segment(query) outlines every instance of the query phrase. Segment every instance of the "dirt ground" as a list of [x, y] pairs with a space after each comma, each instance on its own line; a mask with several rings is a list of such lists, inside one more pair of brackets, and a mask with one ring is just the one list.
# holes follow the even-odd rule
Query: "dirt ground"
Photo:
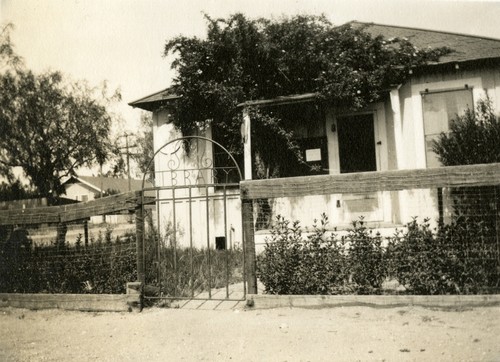
[[8, 308], [0, 309], [0, 361], [259, 361], [488, 361], [500, 361], [500, 307], [489, 307], [460, 310], [439, 310], [416, 307], [383, 308], [357, 307], [343, 307], [327, 309], [292, 309], [246, 310], [240, 306], [235, 309], [224, 310], [168, 309], [151, 308], [139, 313], [92, 313], [52, 310], [36, 311]]

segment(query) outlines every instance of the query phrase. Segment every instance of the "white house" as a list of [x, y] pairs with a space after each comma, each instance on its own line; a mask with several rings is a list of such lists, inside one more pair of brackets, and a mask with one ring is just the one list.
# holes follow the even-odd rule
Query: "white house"
[[[141, 190], [142, 186], [142, 180], [105, 177], [83, 176], [72, 176], [62, 184], [65, 188], [65, 195], [67, 199], [75, 200], [81, 202], [85, 202], [93, 200], [113, 194], [122, 193], [129, 191], [134, 191]], [[129, 222], [130, 218], [128, 215], [106, 215], [104, 216], [96, 216], [91, 218], [91, 223], [99, 223], [103, 222], [114, 223], [122, 223]]]
[[[447, 132], [450, 120], [488, 95], [498, 113], [500, 102], [500, 40], [468, 35], [368, 23], [366, 31], [386, 38], [405, 37], [418, 47], [450, 47], [453, 51], [436, 62], [414, 70], [406, 82], [388, 90], [385, 99], [355, 113], [343, 113], [331, 106], [316, 104], [316, 94], [288, 95], [274, 99], [250, 101], [241, 104], [245, 154], [243, 174], [245, 179], [252, 179], [255, 175], [252, 157], [251, 127], [252, 121], [245, 110], [249, 107], [272, 107], [283, 115], [282, 119], [291, 123], [306, 162], [317, 166], [313, 172], [305, 168], [298, 173], [282, 176], [298, 176], [310, 173], [333, 174], [441, 167], [431, 148], [432, 140], [441, 132]], [[446, 194], [438, 197], [436, 190], [410, 190], [396, 193], [382, 192], [367, 194], [349, 194], [307, 197], [300, 199], [276, 199], [272, 201], [272, 213], [284, 215], [307, 226], [324, 211], [328, 214], [333, 225], [342, 227], [361, 216], [373, 227], [394, 227], [410, 221], [413, 216], [428, 217], [436, 221], [440, 213], [445, 217], [451, 213], [447, 209]], [[181, 136], [169, 120], [177, 97], [167, 89], [130, 103], [130, 105], [153, 112], [154, 148], [157, 152], [167, 142]], [[165, 177], [169, 172], [168, 162], [174, 151], [159, 153], [155, 160], [155, 174], [164, 172], [161, 179], [155, 181], [165, 186], [193, 184], [215, 183], [214, 174], [206, 173], [210, 167], [217, 168], [217, 162], [205, 168], [203, 176], [195, 172], [173, 178]], [[178, 157], [180, 169], [197, 169], [202, 154], [216, 160], [217, 146], [200, 140], [196, 152]], [[212, 239], [212, 231], [226, 235], [229, 226], [238, 239], [241, 234], [241, 227], [239, 203], [235, 200], [229, 208], [225, 231], [218, 230], [220, 223], [207, 231], [200, 231], [198, 237]], [[206, 229], [208, 222], [203, 220], [208, 214], [208, 208], [200, 198], [198, 209], [199, 230]], [[212, 133], [210, 127], [199, 131], [200, 135], [211, 139]], [[444, 210], [438, 210], [437, 204], [440, 197], [445, 197]], [[220, 193], [221, 189], [215, 187], [205, 192]], [[361, 26], [361, 23], [353, 22], [351, 26]], [[165, 210], [165, 215], [172, 212]]]

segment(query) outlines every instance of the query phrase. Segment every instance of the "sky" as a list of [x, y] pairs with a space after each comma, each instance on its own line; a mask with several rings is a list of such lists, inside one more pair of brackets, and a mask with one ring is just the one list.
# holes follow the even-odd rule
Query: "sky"
[[298, 14], [325, 14], [334, 24], [339, 25], [352, 20], [439, 30], [490, 37], [500, 39], [500, 1], [402, 0], [140, 0], [0, 0], [0, 24], [13, 23], [15, 28], [11, 35], [17, 53], [22, 56], [28, 68], [38, 72], [49, 70], [63, 71], [72, 80], [86, 80], [92, 85], [98, 85], [106, 80], [111, 89], [120, 88], [123, 100], [116, 108], [123, 118], [122, 129], [133, 133], [139, 127], [140, 111], [132, 109], [127, 103], [169, 87], [175, 74], [170, 68], [171, 58], [162, 57], [164, 44], [167, 40], [179, 35], [203, 37], [207, 28], [203, 13], [213, 18], [224, 18], [239, 11], [251, 18], [261, 17], [276, 18]]

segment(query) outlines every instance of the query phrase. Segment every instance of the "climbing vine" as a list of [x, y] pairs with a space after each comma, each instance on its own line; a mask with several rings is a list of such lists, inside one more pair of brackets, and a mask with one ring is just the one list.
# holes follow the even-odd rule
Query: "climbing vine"
[[[164, 55], [176, 55], [171, 67], [178, 72], [172, 88], [180, 97], [174, 124], [185, 134], [191, 134], [200, 127], [208, 123], [219, 129], [220, 140], [235, 154], [241, 153], [241, 107], [237, 107], [242, 102], [303, 93], [316, 93], [318, 103], [327, 103], [346, 110], [356, 110], [379, 100], [390, 87], [404, 81], [411, 68], [436, 60], [442, 55], [448, 53], [450, 49], [419, 49], [406, 39], [385, 39], [381, 36], [373, 37], [361, 27], [353, 27], [350, 23], [336, 28], [323, 16], [302, 15], [289, 18], [271, 19], [249, 19], [239, 13], [224, 19], [213, 19], [207, 16], [207, 38], [179, 36], [166, 41]], [[267, 127], [268, 137], [252, 139], [254, 148], [269, 147], [269, 139], [274, 138], [281, 140], [275, 144], [281, 147], [283, 143], [293, 152], [294, 147], [293, 136], [285, 124], [262, 111], [253, 113], [255, 127]]]

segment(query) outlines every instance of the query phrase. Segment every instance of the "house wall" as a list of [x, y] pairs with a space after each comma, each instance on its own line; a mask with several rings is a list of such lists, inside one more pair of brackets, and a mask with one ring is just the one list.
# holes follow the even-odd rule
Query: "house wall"
[[[312, 225], [313, 220], [319, 218], [321, 213], [325, 212], [330, 218], [331, 226], [347, 226], [353, 221], [363, 217], [365, 221], [376, 224], [386, 223], [391, 221], [392, 207], [390, 193], [379, 192], [367, 194], [334, 194], [326, 196], [314, 196], [291, 199], [275, 199], [273, 211], [275, 215], [279, 214], [291, 220], [301, 220], [304, 225]], [[374, 137], [376, 157], [376, 166], [378, 171], [389, 169], [389, 154], [390, 144], [387, 137], [386, 112], [384, 103], [377, 103], [359, 112], [349, 114], [336, 112], [333, 107], [326, 110], [326, 126], [328, 149], [329, 174], [340, 174], [340, 166], [338, 128], [338, 117], [342, 116], [362, 114], [372, 114], [374, 119]]]
[[[66, 197], [73, 200], [82, 201], [82, 196], [87, 195], [87, 201], [95, 200], [99, 196], [98, 192], [84, 184], [80, 183], [73, 183], [66, 186]], [[107, 215], [105, 216], [99, 215], [90, 218], [90, 222], [93, 224], [100, 224], [104, 222], [111, 224], [117, 224], [128, 223], [131, 221], [131, 217], [128, 215]]]
[[66, 197], [73, 200], [82, 201], [82, 196], [86, 196], [87, 197], [87, 201], [90, 201], [95, 199], [95, 190], [92, 189], [87, 186], [80, 183], [72, 183], [66, 187]]
[[[208, 241], [211, 247], [215, 247], [215, 237], [226, 237], [226, 243], [228, 247], [241, 245], [242, 236], [241, 207], [238, 188], [227, 188], [224, 195], [224, 189], [212, 187], [214, 180], [212, 171], [213, 161], [212, 143], [204, 140], [194, 140], [191, 144], [194, 150], [187, 154], [182, 143], [175, 142], [165, 147], [167, 143], [183, 136], [170, 121], [170, 114], [168, 109], [153, 113], [154, 152], [161, 150], [155, 157], [155, 182], [157, 203], [156, 208], [158, 227], [159, 232], [173, 241], [174, 230], [176, 243], [183, 246], [192, 245], [199, 248], [206, 247]], [[202, 137], [211, 138], [211, 129], [208, 127], [197, 134]]]
[[[457, 69], [453, 71], [426, 74], [413, 78], [399, 89], [399, 93], [402, 127], [402, 160], [400, 168], [404, 169], [427, 168], [426, 158], [422, 101], [422, 94], [425, 90], [436, 91], [459, 89], [464, 89], [466, 84], [472, 91], [474, 103], [484, 98], [487, 92], [498, 115], [500, 110], [499, 104], [500, 100], [500, 69], [496, 68], [481, 68], [483, 69], [463, 70]], [[399, 192], [400, 216], [400, 221], [405, 224], [417, 215], [421, 221], [424, 217], [430, 218], [431, 224], [435, 226], [439, 217], [438, 210], [438, 190], [410, 190]], [[448, 221], [452, 212], [451, 201], [447, 190], [444, 190], [444, 222]]]
[[[433, 91], [463, 88], [466, 84], [473, 89], [473, 97], [476, 102], [488, 94], [496, 109], [500, 111], [500, 70], [494, 67], [472, 70], [460, 70], [415, 76], [408, 82], [393, 90], [387, 99], [364, 110], [360, 113], [372, 113], [374, 117], [377, 167], [377, 171], [426, 168], [426, 159], [421, 92], [427, 89]], [[312, 196], [296, 198], [278, 198], [270, 201], [273, 216], [281, 215], [290, 220], [300, 220], [303, 226], [310, 226], [324, 211], [329, 217], [331, 227], [345, 227], [363, 215], [369, 226], [377, 228], [393, 228], [410, 222], [416, 215], [421, 222], [424, 218], [429, 218], [433, 227], [438, 223], [438, 190], [415, 189], [397, 192], [381, 192], [363, 195], [355, 194], [335, 194], [324, 196]], [[195, 245], [206, 245], [207, 237], [212, 244], [216, 236], [231, 235], [234, 241], [241, 242], [241, 208], [237, 192], [226, 200], [226, 218], [224, 223], [224, 206], [222, 200], [209, 198], [207, 207], [206, 194], [213, 195], [221, 192], [210, 187], [196, 188], [191, 188], [191, 195], [200, 198], [191, 203], [191, 212], [187, 201], [178, 199], [188, 196], [188, 189], [176, 189], [176, 214], [178, 239], [187, 246], [191, 239]], [[210, 172], [178, 174], [174, 178], [166, 176], [173, 164], [180, 170], [196, 168], [199, 161], [192, 155], [188, 156], [181, 150], [172, 162], [166, 154], [159, 154], [155, 161], [156, 170], [166, 170], [157, 181], [159, 185], [165, 186], [202, 184], [211, 178]], [[340, 174], [338, 135], [335, 131], [339, 115], [331, 108], [326, 110], [326, 127], [328, 150], [328, 165], [330, 174]], [[167, 109], [154, 114], [155, 152], [168, 141], [181, 136], [169, 121], [169, 114]], [[160, 224], [165, 229], [173, 217], [172, 190], [162, 190], [156, 195], [164, 200], [157, 205]], [[448, 190], [443, 191], [445, 222], [452, 212]], [[204, 141], [198, 145], [198, 157], [201, 153], [210, 158], [212, 149]], [[211, 133], [209, 128], [199, 134], [210, 138]], [[257, 233], [261, 239], [269, 233], [264, 230]], [[188, 225], [190, 211], [195, 224]], [[207, 210], [210, 219], [207, 223]]]

